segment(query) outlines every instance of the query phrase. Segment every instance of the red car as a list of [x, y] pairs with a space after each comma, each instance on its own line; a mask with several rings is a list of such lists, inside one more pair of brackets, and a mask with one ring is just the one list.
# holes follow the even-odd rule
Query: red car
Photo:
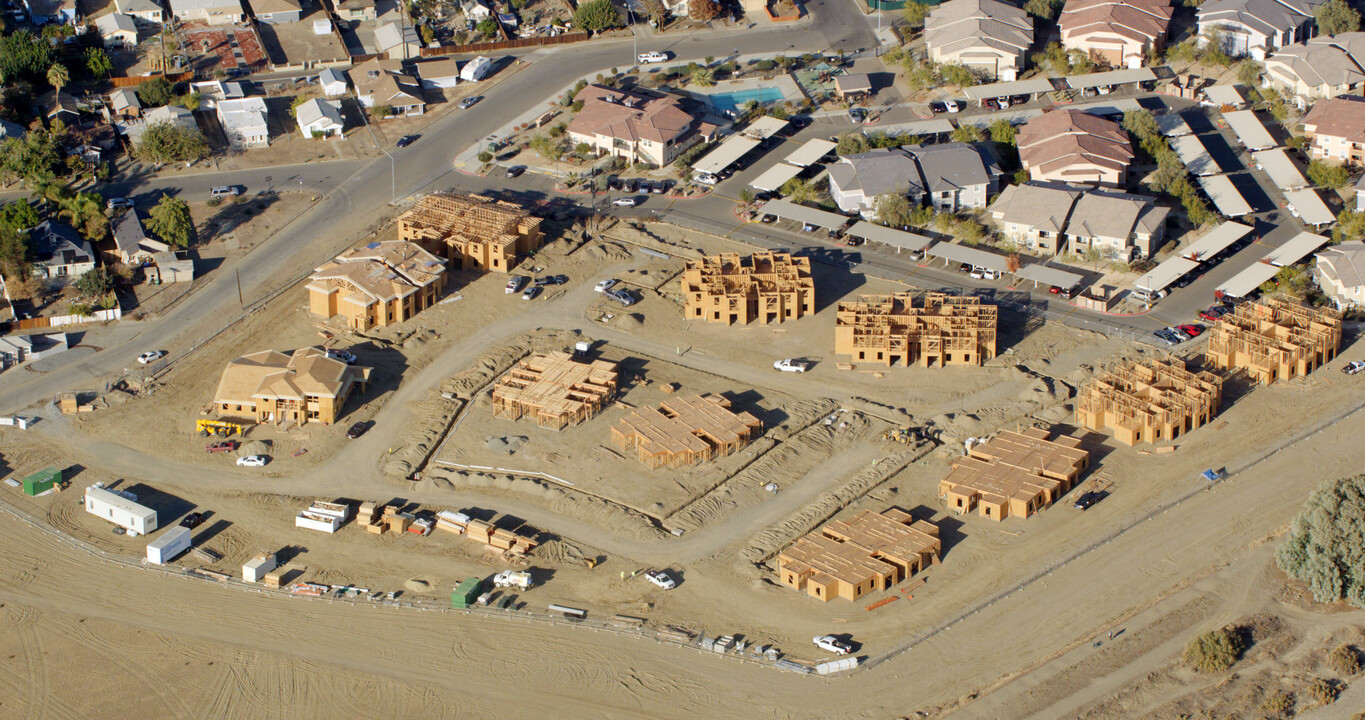
[[1215, 305], [1199, 313], [1200, 318], [1210, 322], [1215, 322], [1228, 313], [1229, 309], [1225, 306], [1219, 305]]
[[206, 448], [206, 451], [213, 453], [214, 452], [233, 452], [236, 448], [236, 442], [229, 440], [209, 444]]
[[1183, 324], [1176, 327], [1191, 338], [1201, 335], [1204, 330], [1202, 326], [1195, 324]]

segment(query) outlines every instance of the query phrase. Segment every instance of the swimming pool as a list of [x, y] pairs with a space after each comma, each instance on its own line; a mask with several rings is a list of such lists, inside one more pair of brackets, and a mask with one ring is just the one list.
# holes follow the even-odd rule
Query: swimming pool
[[781, 89], [774, 87], [760, 87], [752, 89], [723, 93], [716, 93], [708, 96], [711, 103], [716, 109], [725, 112], [735, 112], [751, 101], [757, 101], [761, 106], [782, 101], [786, 98]]

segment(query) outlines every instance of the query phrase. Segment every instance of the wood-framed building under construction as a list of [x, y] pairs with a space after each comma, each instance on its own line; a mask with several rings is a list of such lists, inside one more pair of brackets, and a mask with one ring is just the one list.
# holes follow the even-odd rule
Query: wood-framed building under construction
[[546, 355], [534, 355], [520, 361], [497, 380], [492, 390], [493, 416], [515, 419], [530, 417], [542, 428], [560, 430], [588, 419], [600, 412], [616, 395], [618, 388], [618, 372], [616, 363], [600, 360], [581, 362], [564, 352], [553, 352]]
[[781, 583], [824, 601], [838, 597], [854, 601], [869, 592], [887, 589], [939, 561], [941, 549], [938, 527], [931, 522], [920, 520], [897, 508], [890, 508], [879, 514], [866, 509], [847, 521], [833, 520], [799, 539], [778, 555], [778, 573]]
[[995, 357], [997, 336], [997, 308], [977, 297], [963, 297], [934, 293], [927, 294], [922, 305], [916, 306], [912, 295], [904, 292], [886, 295], [862, 295], [858, 301], [839, 303], [836, 314], [835, 354], [851, 356], [855, 361], [895, 366], [945, 367], [952, 365], [978, 366]]
[[1079, 438], [1067, 435], [1051, 440], [1049, 431], [1039, 428], [1031, 428], [1022, 432], [1002, 431], [989, 441], [971, 447], [967, 456], [955, 460], [952, 471], [940, 483], [938, 494], [953, 512], [963, 514], [975, 509], [984, 517], [997, 521], [1010, 517], [1027, 517], [1050, 505], [1074, 486], [1089, 463], [1089, 453], [1081, 448]]
[[1109, 428], [1117, 441], [1128, 445], [1174, 439], [1209, 422], [1220, 409], [1223, 378], [1208, 371], [1191, 372], [1180, 359], [1156, 359], [1143, 362], [1130, 362], [1095, 377], [1080, 393], [1076, 411], [1078, 424], [1085, 428], [1098, 431]]
[[651, 469], [695, 465], [735, 452], [753, 440], [762, 428], [762, 422], [749, 413], [732, 411], [728, 400], [718, 395], [700, 394], [665, 399], [659, 408], [639, 408], [610, 428], [613, 444], [625, 451], [634, 450], [639, 461]]
[[809, 258], [797, 257], [781, 252], [757, 252], [746, 257], [735, 253], [723, 253], [687, 262], [680, 281], [685, 304], [685, 318], [729, 324], [747, 324], [756, 320], [763, 325], [796, 319], [815, 312], [815, 291]]
[[1214, 325], [1206, 351], [1206, 359], [1215, 367], [1230, 370], [1242, 369], [1262, 385], [1305, 376], [1320, 366], [1331, 361], [1340, 350], [1342, 339], [1342, 322], [1340, 313], [1330, 308], [1313, 308], [1281, 296], [1270, 296], [1258, 302], [1241, 304]]
[[538, 250], [542, 241], [541, 218], [534, 216], [522, 205], [477, 194], [432, 193], [419, 200], [416, 205], [398, 217], [399, 239], [418, 244], [429, 251], [450, 260], [453, 269], [507, 272], [522, 258]]

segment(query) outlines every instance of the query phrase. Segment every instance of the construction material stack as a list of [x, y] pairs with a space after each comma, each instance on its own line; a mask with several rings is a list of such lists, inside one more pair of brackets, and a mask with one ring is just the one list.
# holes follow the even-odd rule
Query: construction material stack
[[437, 512], [436, 529], [442, 530], [456, 534], [464, 534], [471, 519], [468, 515], [462, 512], [457, 512], [446, 510]]

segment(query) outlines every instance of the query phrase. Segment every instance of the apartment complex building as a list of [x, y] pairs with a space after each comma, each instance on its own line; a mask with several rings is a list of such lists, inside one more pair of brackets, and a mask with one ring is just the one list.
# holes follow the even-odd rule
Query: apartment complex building
[[362, 331], [403, 322], [435, 304], [440, 297], [445, 284], [445, 262], [413, 243], [404, 241], [383, 241], [348, 251], [314, 271], [307, 286], [310, 312], [322, 318], [344, 316], [347, 329]]
[[939, 561], [941, 543], [937, 526], [931, 522], [920, 520], [897, 508], [890, 508], [880, 513], [864, 510], [848, 520], [831, 520], [816, 530], [798, 539], [778, 555], [778, 575], [782, 583], [822, 601], [838, 598], [855, 600], [870, 592], [887, 589]]
[[729, 400], [717, 395], [699, 394], [686, 397], [675, 397], [664, 400], [658, 409], [643, 407], [636, 410], [611, 428], [612, 443], [624, 451], [634, 450], [639, 461], [651, 469], [695, 465], [736, 452], [753, 440], [761, 429], [763, 423], [749, 413], [733, 411]]
[[938, 494], [954, 513], [964, 514], [976, 508], [981, 516], [997, 521], [1012, 517], [1026, 518], [1050, 505], [1074, 486], [1089, 463], [1089, 453], [1081, 448], [1080, 438], [1066, 435], [1050, 440], [1050, 432], [1041, 428], [1032, 428], [1022, 432], [1002, 431], [985, 443], [972, 446], [967, 455], [955, 461], [951, 473], [940, 482]]
[[1078, 425], [1094, 431], [1111, 430], [1116, 440], [1128, 445], [1174, 439], [1209, 422], [1220, 409], [1223, 378], [1207, 371], [1191, 372], [1180, 359], [1155, 359], [1142, 362], [1129, 362], [1096, 377], [1080, 392], [1076, 410]]
[[495, 383], [492, 391], [493, 415], [514, 420], [530, 416], [540, 427], [558, 430], [583, 422], [600, 412], [616, 395], [618, 388], [618, 372], [616, 363], [600, 360], [581, 362], [564, 352], [553, 352], [546, 355], [535, 355], [521, 360]]
[[1365, 97], [1355, 96], [1341, 96], [1317, 101], [1301, 122], [1305, 136], [1309, 141], [1308, 153], [1310, 157], [1340, 164], [1347, 163], [1358, 166], [1365, 163]]
[[959, 297], [930, 292], [920, 306], [915, 305], [913, 296], [905, 292], [888, 295], [864, 295], [857, 301], [839, 303], [836, 314], [835, 354], [850, 356], [856, 361], [898, 366], [946, 367], [952, 365], [979, 366], [996, 356], [997, 308], [976, 297]]
[[1340, 349], [1342, 338], [1341, 314], [1329, 308], [1313, 308], [1282, 296], [1272, 296], [1255, 303], [1239, 304], [1232, 313], [1224, 316], [1214, 325], [1206, 352], [1206, 360], [1216, 367], [1229, 370], [1245, 370], [1255, 381], [1265, 384], [1306, 376], [1318, 367], [1332, 360]]
[[1051, 110], [1030, 120], [1019, 128], [1016, 141], [1022, 164], [1033, 180], [1081, 183], [1120, 188], [1126, 186], [1128, 169], [1134, 158], [1131, 142], [1125, 130], [1118, 123], [1077, 110]]
[[461, 270], [479, 270], [506, 273], [523, 257], [538, 250], [542, 241], [541, 218], [533, 216], [523, 205], [475, 194], [433, 193], [424, 197], [411, 209], [399, 216], [399, 236], [401, 240], [417, 243], [429, 251], [447, 258]]
[[728, 324], [747, 324], [756, 320], [763, 325], [796, 319], [815, 312], [815, 291], [809, 258], [778, 252], [757, 252], [748, 256], [726, 253], [687, 262], [680, 281], [685, 305], [684, 314], [686, 318]]

